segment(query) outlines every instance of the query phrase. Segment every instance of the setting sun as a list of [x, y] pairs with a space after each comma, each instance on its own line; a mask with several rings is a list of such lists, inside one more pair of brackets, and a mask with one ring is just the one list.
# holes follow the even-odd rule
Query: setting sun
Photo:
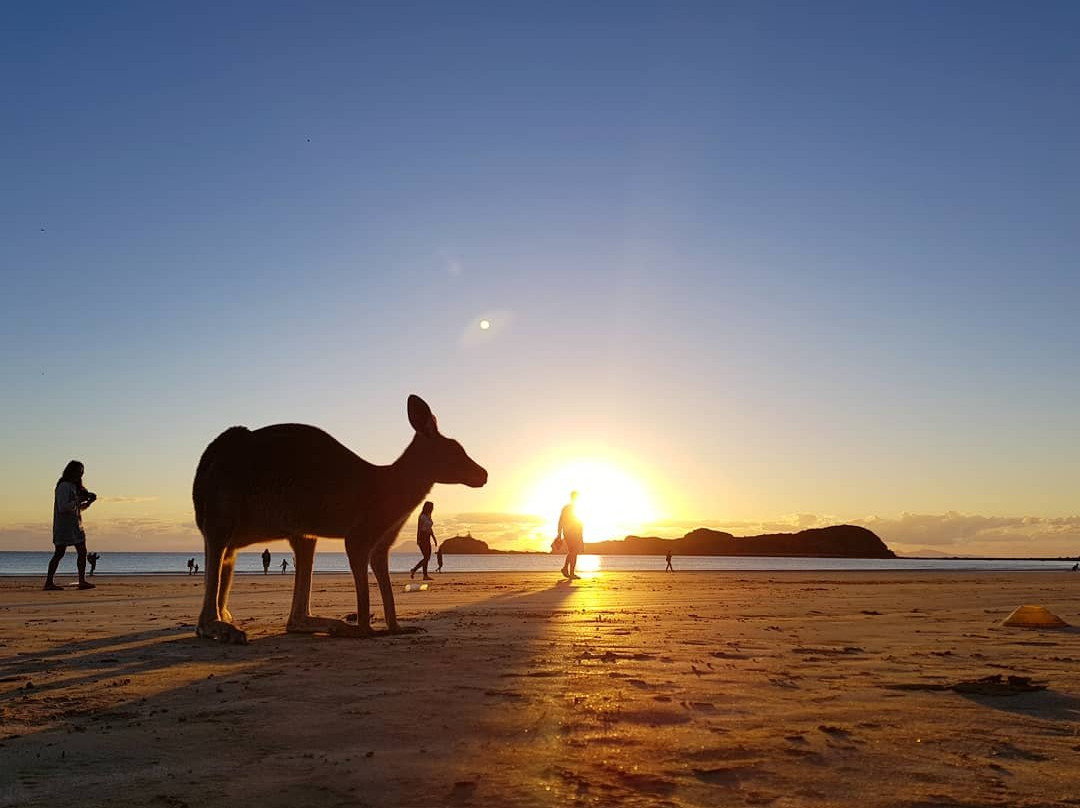
[[559, 511], [568, 500], [571, 491], [579, 491], [576, 509], [585, 526], [585, 541], [590, 542], [624, 537], [657, 518], [657, 512], [650, 491], [640, 480], [610, 461], [595, 459], [581, 459], [566, 463], [538, 475], [539, 479], [530, 489], [524, 502], [525, 512], [550, 515], [549, 535], [554, 536]]

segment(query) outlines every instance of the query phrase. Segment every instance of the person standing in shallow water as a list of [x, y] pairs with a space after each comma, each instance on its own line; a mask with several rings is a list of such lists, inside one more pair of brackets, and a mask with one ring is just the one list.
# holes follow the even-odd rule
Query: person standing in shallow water
[[68, 546], [74, 546], [77, 552], [78, 588], [82, 590], [94, 589], [95, 585], [86, 581], [85, 571], [87, 562], [86, 539], [81, 513], [96, 500], [97, 496], [83, 487], [84, 464], [73, 459], [66, 466], [56, 485], [54, 493], [53, 534], [54, 554], [49, 563], [44, 590], [60, 590], [53, 578]]
[[572, 491], [570, 495], [570, 502], [563, 507], [560, 515], [556, 540], [562, 539], [565, 543], [567, 554], [561, 572], [564, 577], [571, 580], [580, 578], [576, 574], [576, 564], [578, 555], [584, 551], [583, 530], [583, 524], [576, 514], [575, 504], [578, 496], [578, 491]]
[[417, 571], [423, 568], [423, 580], [433, 580], [428, 571], [428, 566], [432, 551], [432, 541], [437, 548], [438, 543], [433, 531], [433, 503], [429, 501], [424, 504], [418, 520], [417, 531], [417, 543], [422, 554], [422, 559], [410, 570], [410, 577], [414, 578]]
[[271, 554], [267, 547], [265, 548], [261, 556], [262, 563], [264, 571], [264, 575], [268, 574], [268, 571], [270, 567], [272, 558], [271, 559]]

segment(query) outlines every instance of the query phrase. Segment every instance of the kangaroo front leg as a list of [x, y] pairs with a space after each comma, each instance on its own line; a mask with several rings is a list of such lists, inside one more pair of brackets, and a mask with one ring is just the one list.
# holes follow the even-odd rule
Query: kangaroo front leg
[[217, 596], [218, 606], [218, 612], [222, 621], [231, 624], [235, 621], [227, 606], [228, 599], [231, 589], [235, 567], [236, 553], [235, 548], [227, 548], [222, 559], [220, 570], [220, 579]]
[[219, 613], [219, 596], [221, 589], [222, 566], [225, 562], [226, 543], [223, 538], [207, 536], [205, 547], [205, 563], [206, 561], [204, 604], [196, 630], [198, 636], [228, 643], [246, 644], [247, 640], [246, 633], [234, 626]]
[[397, 621], [395, 604], [392, 583], [390, 578], [388, 560], [389, 544], [376, 548], [371, 554], [371, 566], [378, 583], [383, 606], [388, 633], [394, 634], [403, 633], [416, 633], [424, 631], [419, 626], [401, 626]]
[[312, 633], [330, 631], [343, 622], [334, 618], [311, 616], [310, 611], [310, 593], [314, 558], [317, 539], [305, 536], [290, 538], [290, 544], [293, 550], [295, 559], [295, 572], [293, 599], [286, 631], [293, 633]]
[[401, 629], [397, 621], [393, 590], [388, 567], [388, 547], [377, 547], [371, 554], [370, 563], [378, 584], [387, 628], [392, 633], [400, 633]]
[[357, 594], [357, 626], [340, 621], [330, 629], [331, 636], [370, 636], [372, 632], [370, 627], [371, 615], [367, 571], [371, 549], [371, 545], [366, 539], [346, 536], [345, 547]]

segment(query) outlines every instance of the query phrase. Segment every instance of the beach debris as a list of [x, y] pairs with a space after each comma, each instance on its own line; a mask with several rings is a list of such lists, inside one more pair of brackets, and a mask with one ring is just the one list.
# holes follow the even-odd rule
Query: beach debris
[[978, 679], [962, 680], [951, 684], [941, 683], [898, 683], [885, 686], [894, 690], [951, 691], [965, 694], [991, 696], [1008, 696], [1047, 690], [1048, 684], [1044, 682], [1034, 682], [1031, 677], [1011, 675], [1006, 677], [1001, 674], [992, 674]]
[[426, 583], [409, 583], [404, 585], [404, 591], [407, 592], [426, 591], [429, 589], [429, 585]]
[[1014, 610], [1001, 624], [1005, 626], [1031, 628], [1059, 628], [1068, 627], [1068, 623], [1041, 605], [1022, 605]]

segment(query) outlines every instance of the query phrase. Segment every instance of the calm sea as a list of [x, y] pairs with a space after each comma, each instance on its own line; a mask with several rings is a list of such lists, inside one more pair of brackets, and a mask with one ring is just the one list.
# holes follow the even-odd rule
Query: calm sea
[[[907, 570], [972, 571], [1069, 570], [1074, 562], [1061, 560], [993, 559], [851, 559], [675, 556], [673, 563], [677, 570], [736, 571], [897, 571]], [[97, 567], [97, 574], [186, 574], [187, 560], [193, 557], [201, 568], [205, 567], [202, 553], [103, 552]], [[444, 572], [558, 572], [563, 556], [541, 554], [513, 554], [509, 555], [445, 555]], [[663, 556], [584, 556], [579, 562], [580, 568], [622, 571], [663, 570]], [[0, 576], [44, 575], [51, 552], [0, 551]], [[315, 572], [349, 572], [345, 553], [326, 552], [316, 554]], [[260, 553], [238, 553], [236, 570], [241, 573], [262, 573]], [[390, 556], [391, 572], [406, 572], [420, 559], [417, 553], [395, 553]], [[75, 553], [70, 549], [60, 565], [60, 574], [75, 573]], [[292, 555], [273, 553], [271, 573], [279, 574], [282, 557], [289, 561], [289, 573], [294, 569]], [[431, 570], [436, 566], [432, 556]]]

